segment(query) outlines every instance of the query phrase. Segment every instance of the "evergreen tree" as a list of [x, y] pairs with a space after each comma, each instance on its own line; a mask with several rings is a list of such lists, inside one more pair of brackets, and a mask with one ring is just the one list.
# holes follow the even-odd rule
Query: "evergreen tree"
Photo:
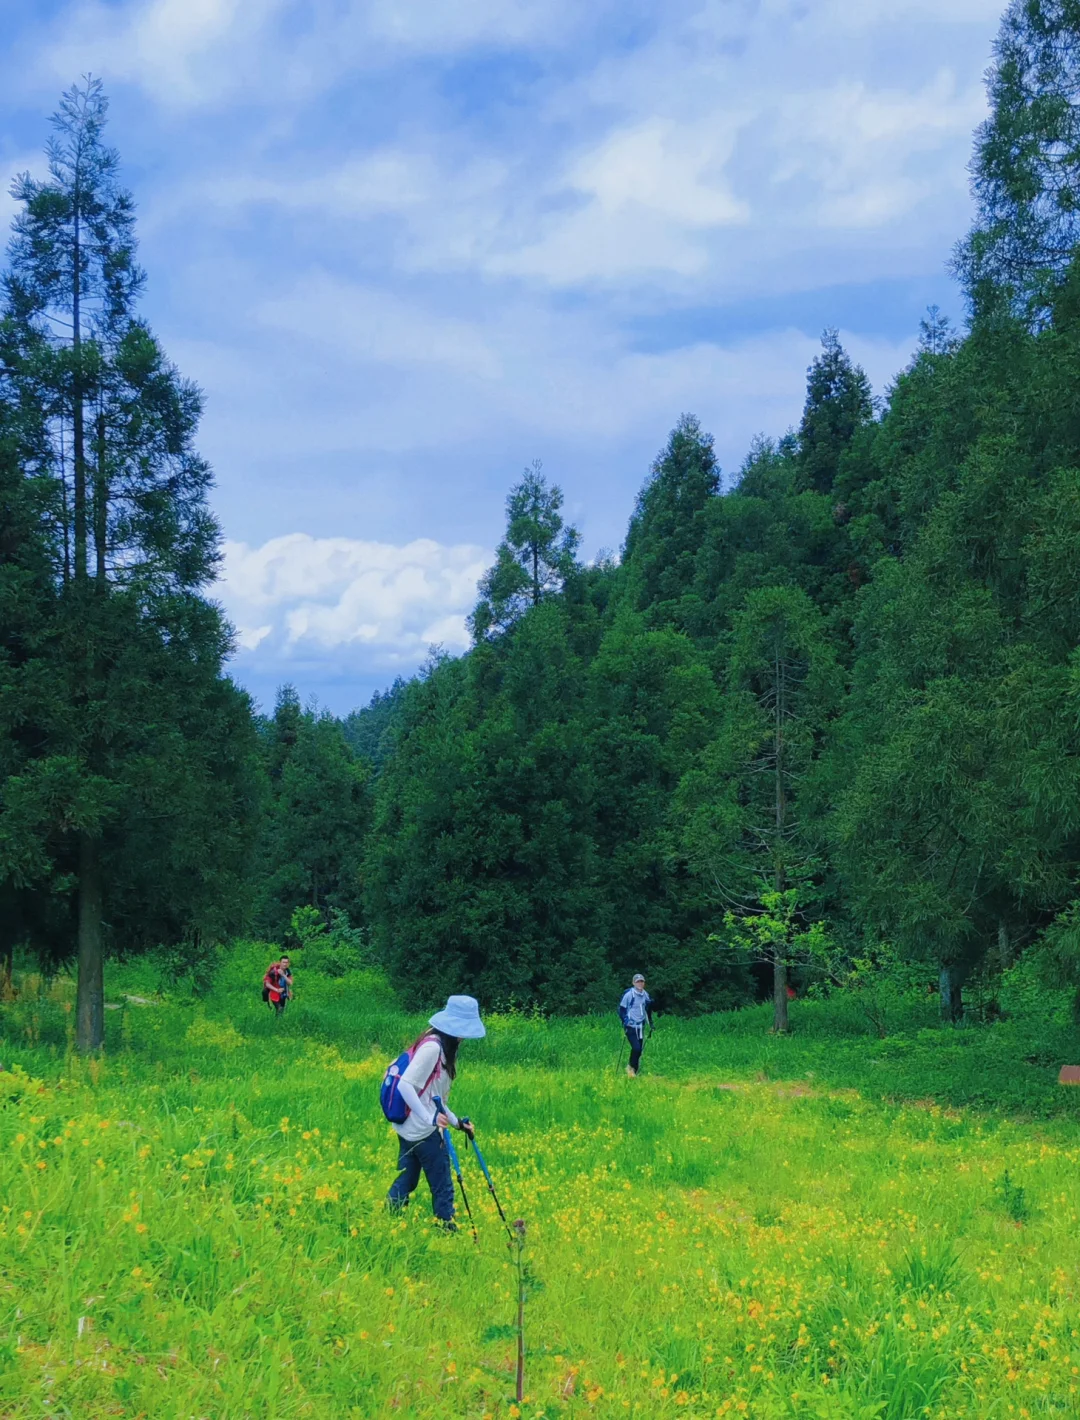
[[52, 531], [52, 485], [35, 464], [44, 442], [41, 421], [19, 396], [19, 390], [11, 378], [10, 326], [0, 321], [0, 997], [10, 981], [14, 948], [33, 931], [40, 937], [48, 931], [48, 889], [51, 867], [47, 836], [53, 797], [61, 788], [58, 776], [38, 772], [36, 749], [44, 730], [43, 709], [50, 699], [47, 671], [43, 671], [56, 609]]
[[827, 329], [822, 336], [822, 352], [809, 367], [806, 399], [798, 436], [798, 458], [802, 486], [822, 494], [830, 494], [836, 480], [842, 458], [860, 428], [872, 419], [873, 405], [869, 381], [861, 368], [853, 364], [841, 344], [836, 329]]
[[718, 958], [708, 940], [713, 914], [711, 892], [689, 859], [674, 797], [680, 782], [702, 759], [711, 743], [721, 711], [721, 696], [707, 658], [688, 637], [668, 627], [649, 629], [641, 615], [623, 607], [606, 631], [589, 670], [587, 693], [587, 760], [592, 781], [590, 822], [598, 913], [598, 947], [618, 980], [626, 979], [636, 965], [647, 971], [654, 994], [667, 1006], [692, 1013], [742, 1004], [748, 997], [749, 981], [739, 963]]
[[1002, 20], [988, 77], [989, 115], [978, 131], [971, 171], [977, 214], [975, 225], [957, 253], [957, 267], [977, 308], [986, 312], [1000, 296], [1026, 317], [1042, 322], [1048, 317], [1055, 289], [1068, 268], [1080, 240], [1080, 11], [1077, 0], [1011, 0]]
[[356, 756], [371, 762], [377, 772], [393, 749], [394, 733], [403, 706], [407, 684], [399, 675], [385, 692], [375, 691], [367, 706], [350, 713], [343, 723], [345, 737]]
[[[118, 183], [119, 154], [102, 142], [108, 106], [100, 80], [88, 79], [65, 94], [52, 121], [53, 132], [46, 147], [50, 178], [42, 183], [23, 173], [12, 184], [12, 197], [23, 206], [13, 222], [5, 287], [9, 315], [23, 339], [24, 377], [36, 378], [54, 428], [55, 458], [61, 482], [66, 576], [81, 588], [90, 575], [89, 537], [93, 528], [95, 577], [104, 584], [108, 551], [107, 440], [113, 421], [106, 421], [104, 407], [120, 371], [108, 368], [119, 344], [132, 332], [134, 303], [145, 279], [135, 260], [134, 212], [131, 197]], [[71, 464], [70, 510], [68, 492], [68, 456]]]
[[692, 589], [696, 558], [707, 529], [706, 511], [718, 494], [721, 476], [714, 454], [714, 442], [693, 415], [683, 414], [655, 463], [638, 499], [628, 530], [623, 559], [630, 604], [638, 611], [648, 611], [651, 622], [669, 621], [681, 626], [694, 619], [697, 608]]
[[1032, 939], [1067, 902], [1078, 859], [1074, 735], [1068, 664], [1080, 630], [1080, 601], [1066, 568], [1078, 523], [1075, 467], [1080, 449], [1067, 389], [1080, 372], [1077, 319], [1070, 306], [1068, 275], [1058, 294], [1055, 325], [1037, 336], [1000, 317], [944, 351], [923, 350], [897, 385], [880, 431], [885, 475], [894, 490], [904, 557], [882, 557], [858, 600], [852, 696], [831, 737], [833, 802], [829, 852], [851, 910], [871, 932], [938, 971], [943, 1018], [960, 1018], [964, 978], [1004, 940], [1016, 947]]
[[470, 620], [476, 640], [511, 627], [528, 608], [537, 606], [545, 598], [557, 593], [575, 571], [580, 535], [574, 527], [564, 524], [561, 512], [564, 497], [559, 486], [548, 484], [538, 459], [507, 496], [507, 534], [497, 550], [496, 562], [480, 583], [481, 599]]
[[[801, 589], [765, 586], [751, 592], [734, 620], [723, 717], [719, 734], [701, 765], [688, 772], [679, 791], [689, 853], [725, 911], [745, 920], [772, 912], [776, 901], [793, 891], [800, 894], [797, 906], [803, 915], [813, 907], [816, 867], [802, 802], [802, 787], [821, 750], [826, 722], [838, 703], [841, 687], [836, 663], [820, 613]], [[788, 1030], [789, 943], [772, 938], [768, 954], [773, 978], [774, 1030]]]
[[755, 589], [785, 585], [800, 587], [829, 618], [840, 638], [859, 579], [849, 527], [850, 513], [832, 497], [801, 488], [797, 443], [791, 435], [776, 443], [756, 440], [733, 488], [704, 507], [700, 545], [694, 559], [692, 592], [683, 599], [685, 625], [704, 644], [721, 648], [730, 634], [734, 618], [742, 609], [748, 594]]
[[30, 467], [52, 480], [46, 515], [56, 601], [42, 662], [36, 713], [43, 727], [33, 758], [7, 792], [27, 794], [30, 775], [63, 785], [48, 802], [51, 891], [73, 888], [71, 935], [52, 949], [78, 958], [77, 1042], [82, 1049], [97, 1048], [103, 1036], [103, 962], [107, 949], [134, 950], [193, 931], [222, 932], [244, 899], [237, 882], [245, 863], [255, 796], [254, 741], [249, 702], [220, 674], [230, 637], [219, 613], [199, 593], [216, 572], [218, 531], [205, 503], [211, 474], [192, 446], [201, 407], [199, 392], [175, 372], [134, 308], [144, 278], [136, 264], [132, 198], [117, 184], [118, 157], [103, 141], [107, 104], [99, 81], [90, 80], [66, 94], [53, 120], [48, 181], [18, 178], [13, 191], [23, 208], [15, 219], [4, 286], [8, 327], [7, 374], [21, 401], [38, 409], [45, 437]]
[[262, 730], [263, 756], [269, 785], [256, 868], [256, 926], [280, 941], [294, 909], [307, 903], [325, 915], [336, 908], [357, 922], [362, 912], [361, 862], [371, 815], [371, 765], [352, 751], [342, 725], [330, 715], [302, 709], [294, 687], [286, 685], [279, 693], [274, 715]]

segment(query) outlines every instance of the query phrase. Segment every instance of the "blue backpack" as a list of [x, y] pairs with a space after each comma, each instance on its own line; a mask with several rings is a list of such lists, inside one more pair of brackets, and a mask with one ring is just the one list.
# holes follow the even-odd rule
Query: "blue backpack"
[[[429, 1040], [437, 1040], [436, 1036], [429, 1034], [424, 1036], [412, 1047], [404, 1051], [387, 1068], [380, 1090], [380, 1105], [385, 1118], [392, 1124], [404, 1124], [411, 1111], [401, 1096], [399, 1089], [400, 1080], [420, 1046]], [[419, 1094], [428, 1088], [441, 1066], [441, 1046], [440, 1054], [435, 1067]]]

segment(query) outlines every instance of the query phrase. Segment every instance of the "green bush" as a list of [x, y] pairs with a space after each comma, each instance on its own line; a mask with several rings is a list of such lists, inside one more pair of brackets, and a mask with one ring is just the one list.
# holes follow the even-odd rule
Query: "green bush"
[[286, 937], [287, 948], [295, 959], [292, 965], [333, 978], [338, 978], [371, 965], [371, 957], [362, 930], [352, 926], [345, 911], [331, 907], [325, 919], [321, 911], [309, 904], [294, 909]]
[[1042, 949], [1036, 945], [1027, 951], [1002, 977], [998, 998], [1002, 1009], [1007, 1016], [1051, 1027], [1068, 1029], [1075, 1021], [1075, 989], [1065, 986], [1053, 987], [1047, 983], [1047, 967]]

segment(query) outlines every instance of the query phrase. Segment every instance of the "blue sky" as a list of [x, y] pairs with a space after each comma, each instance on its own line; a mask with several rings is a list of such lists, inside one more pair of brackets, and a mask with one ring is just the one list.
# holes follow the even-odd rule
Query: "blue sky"
[[421, 661], [433, 641], [460, 650], [477, 580], [501, 534], [506, 489], [535, 457], [563, 488], [588, 552], [619, 547], [636, 493], [672, 423], [690, 409], [713, 431], [725, 470], [735, 471], [755, 433], [781, 433], [800, 415], [806, 370], [823, 326], [834, 323], [880, 392], [909, 356], [926, 305], [963, 315], [944, 263], [971, 216], [966, 173], [972, 130], [984, 114], [983, 78], [1002, 0], [388, 0], [0, 0], [0, 179], [39, 165], [47, 118], [61, 90], [85, 70], [103, 76], [112, 100], [111, 134], [139, 204], [147, 314], [176, 363], [207, 392], [201, 447], [217, 469], [215, 504], [228, 541], [220, 596], [240, 633], [234, 673], [266, 705], [284, 679], [342, 713]]

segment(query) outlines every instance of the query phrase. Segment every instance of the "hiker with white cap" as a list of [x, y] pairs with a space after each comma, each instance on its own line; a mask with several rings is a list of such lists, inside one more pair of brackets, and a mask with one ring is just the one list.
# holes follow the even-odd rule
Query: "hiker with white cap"
[[[442, 1131], [453, 1126], [473, 1137], [473, 1123], [450, 1112], [445, 1103], [456, 1074], [457, 1054], [460, 1041], [485, 1037], [477, 1001], [471, 996], [451, 995], [445, 1008], [431, 1016], [428, 1030], [388, 1068], [380, 1095], [383, 1111], [399, 1137], [398, 1175], [387, 1194], [387, 1204], [393, 1211], [406, 1207], [423, 1171], [431, 1190], [433, 1214], [450, 1231], [455, 1231], [453, 1186], [448, 1149]], [[436, 1099], [442, 1104], [441, 1113], [436, 1107]]]
[[645, 977], [640, 973], [635, 973], [631, 988], [624, 993], [619, 1005], [619, 1016], [630, 1046], [630, 1058], [627, 1067], [627, 1075], [632, 1078], [638, 1073], [645, 1038], [644, 1029], [647, 1020], [651, 1032], [653, 1028], [652, 999], [645, 989]]

